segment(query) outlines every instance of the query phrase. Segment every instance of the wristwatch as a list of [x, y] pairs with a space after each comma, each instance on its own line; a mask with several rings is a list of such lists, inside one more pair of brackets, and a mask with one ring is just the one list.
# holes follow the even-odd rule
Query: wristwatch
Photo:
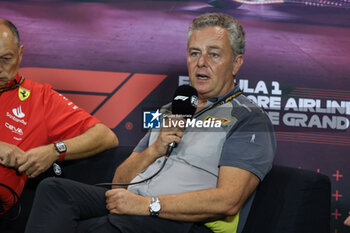
[[59, 160], [59, 162], [63, 161], [66, 155], [67, 148], [64, 142], [60, 141], [55, 143], [54, 144], [56, 150], [60, 155], [58, 162]]
[[152, 197], [152, 198], [151, 202], [149, 206], [150, 214], [152, 216], [158, 216], [160, 212], [161, 208], [161, 205], [159, 200], [158, 197]]

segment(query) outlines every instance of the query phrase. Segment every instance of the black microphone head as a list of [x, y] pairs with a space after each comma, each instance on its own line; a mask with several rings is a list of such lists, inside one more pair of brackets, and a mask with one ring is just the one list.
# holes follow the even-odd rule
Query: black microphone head
[[192, 117], [193, 115], [196, 111], [198, 104], [198, 94], [196, 89], [189, 85], [182, 85], [177, 88], [174, 94], [173, 100], [172, 103], [172, 113], [174, 114], [181, 115], [185, 115], [188, 117]]

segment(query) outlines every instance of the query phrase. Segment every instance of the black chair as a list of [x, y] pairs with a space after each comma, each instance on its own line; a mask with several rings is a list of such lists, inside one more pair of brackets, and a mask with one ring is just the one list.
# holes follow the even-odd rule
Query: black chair
[[243, 233], [311, 233], [330, 233], [330, 215], [331, 193], [331, 183], [327, 176], [310, 171], [293, 168], [278, 166], [275, 165], [259, 186], [250, 211]]

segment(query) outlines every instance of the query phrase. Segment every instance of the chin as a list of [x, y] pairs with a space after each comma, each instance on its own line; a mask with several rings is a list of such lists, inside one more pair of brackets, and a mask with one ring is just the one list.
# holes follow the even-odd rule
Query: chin
[[208, 83], [195, 83], [194, 87], [196, 88], [198, 92], [202, 92], [205, 93], [210, 91], [210, 85], [209, 87]]
[[205, 89], [197, 89], [198, 95], [204, 97], [205, 97], [207, 94], [208, 96], [209, 90]]

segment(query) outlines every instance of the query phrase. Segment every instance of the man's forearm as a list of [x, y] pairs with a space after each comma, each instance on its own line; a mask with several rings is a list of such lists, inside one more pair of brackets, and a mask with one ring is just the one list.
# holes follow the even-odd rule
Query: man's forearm
[[162, 209], [159, 216], [163, 218], [180, 221], [190, 221], [194, 222], [203, 221], [207, 221], [210, 219], [216, 219], [221, 218], [227, 215], [234, 215], [238, 212], [240, 207], [238, 199], [234, 199], [230, 196], [223, 190], [216, 188], [212, 188], [214, 189], [210, 189], [185, 193], [181, 194], [160, 196], [159, 198], [162, 205]]
[[115, 134], [107, 127], [103, 124], [100, 123], [93, 126], [86, 131], [82, 134], [73, 138], [67, 140], [63, 140], [67, 147], [66, 160], [78, 159], [90, 156], [98, 153], [110, 148], [118, 146], [118, 140]]
[[[203, 190], [171, 195], [162, 195], [158, 197], [162, 206], [159, 217], [179, 221], [191, 221], [193, 222], [208, 221], [221, 218], [227, 215], [233, 215], [237, 212], [231, 209], [236, 206], [238, 208], [236, 204], [232, 204], [232, 196], [217, 188]], [[112, 213], [120, 214], [141, 215], [146, 216], [151, 214], [148, 207], [151, 201], [151, 197], [144, 197], [122, 189], [111, 189], [106, 194], [107, 209]]]
[[[118, 141], [114, 133], [108, 128], [102, 124], [97, 124], [92, 127], [82, 134], [71, 139], [63, 140], [67, 147], [66, 158], [67, 160], [84, 158], [100, 152], [107, 149], [118, 145]], [[48, 169], [53, 163], [59, 159], [59, 154], [56, 150], [53, 144], [48, 144], [48, 145], [36, 147], [25, 152], [24, 155], [17, 159], [16, 169], [17, 168], [19, 172], [24, 172], [30, 177], [35, 177], [39, 174]]]
[[134, 152], [116, 169], [115, 174], [113, 179], [113, 183], [128, 183], [141, 172], [145, 169], [159, 157], [159, 155], [152, 145], [140, 153]]

